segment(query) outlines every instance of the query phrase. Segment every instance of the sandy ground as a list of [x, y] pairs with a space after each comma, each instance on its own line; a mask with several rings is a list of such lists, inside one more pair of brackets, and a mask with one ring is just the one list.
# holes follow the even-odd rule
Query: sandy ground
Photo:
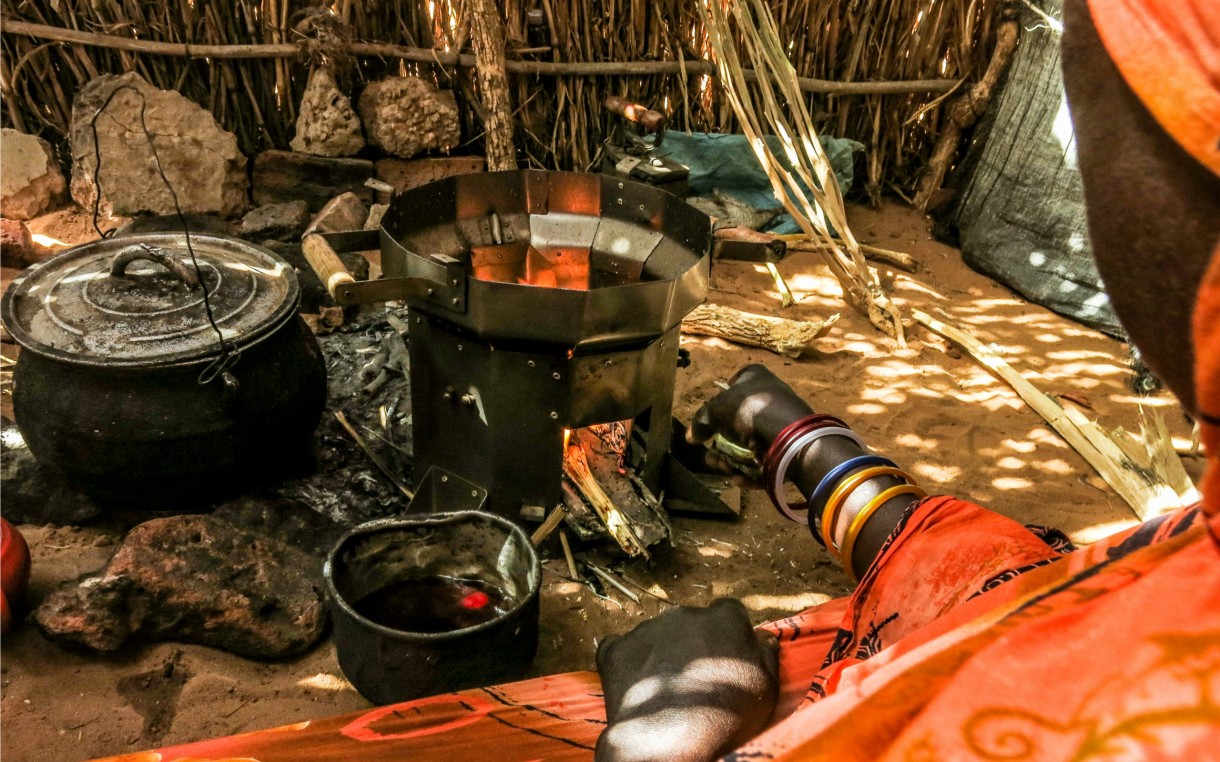
[[[1008, 388], [944, 341], [917, 327], [910, 329], [908, 348], [898, 349], [841, 302], [839, 288], [815, 254], [797, 253], [780, 266], [800, 301], [783, 315], [809, 319], [843, 313], [833, 330], [798, 361], [700, 336], [685, 339], [694, 363], [679, 373], [675, 413], [685, 421], [717, 388], [715, 383], [748, 362], [764, 362], [821, 410], [847, 419], [874, 448], [907, 466], [929, 489], [971, 498], [1023, 522], [1055, 525], [1079, 540], [1095, 539], [1132, 523], [1132, 513], [1087, 464]], [[144, 646], [108, 657], [68, 651], [46, 641], [30, 623], [20, 623], [3, 641], [0, 741], [5, 761], [86, 759], [358, 710], [369, 705], [344, 682], [329, 641], [294, 662], [260, 663], [204, 647], [169, 643]], [[1048, 394], [1069, 394], [1108, 425], [1135, 428], [1138, 399], [1127, 389], [1126, 346], [1026, 302], [963, 265], [957, 251], [931, 241], [926, 220], [906, 207], [888, 206], [880, 210], [853, 209], [852, 225], [862, 240], [914, 254], [921, 272], [889, 280], [899, 304], [946, 314], [1000, 352]], [[677, 544], [659, 551], [651, 565], [633, 564], [631, 576], [681, 604], [703, 604], [722, 594], [741, 597], [759, 623], [847, 593], [851, 584], [802, 528], [779, 518], [759, 489], [745, 492], [741, 520], [676, 519]], [[627, 630], [667, 605], [655, 598], [603, 600], [557, 576], [564, 562], [551, 559], [544, 579], [541, 646], [533, 674], [591, 668], [598, 638]], [[102, 566], [121, 537], [103, 521], [84, 527], [21, 526], [33, 550], [33, 575], [27, 605], [34, 604], [56, 584]], [[760, 313], [781, 313], [770, 279], [751, 265], [723, 262], [716, 267], [710, 301]], [[1165, 394], [1149, 399], [1183, 442], [1191, 431], [1177, 404]], [[1187, 469], [1197, 478], [1203, 459], [1187, 458]]]

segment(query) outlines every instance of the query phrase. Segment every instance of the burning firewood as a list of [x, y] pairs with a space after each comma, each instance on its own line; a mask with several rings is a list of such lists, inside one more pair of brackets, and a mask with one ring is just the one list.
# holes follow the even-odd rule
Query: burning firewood
[[565, 453], [563, 464], [564, 473], [569, 478], [585, 501], [589, 503], [602, 521], [612, 537], [629, 556], [633, 557], [641, 555], [647, 558], [649, 554], [636, 533], [632, 521], [628, 515], [619, 509], [606, 493], [591, 471], [585, 452], [584, 446], [578, 440], [570, 443]]

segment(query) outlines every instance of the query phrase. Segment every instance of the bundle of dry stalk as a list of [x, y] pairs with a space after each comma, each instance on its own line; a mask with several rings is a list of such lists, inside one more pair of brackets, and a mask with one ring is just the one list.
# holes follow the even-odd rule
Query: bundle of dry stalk
[[[324, 9], [304, 0], [179, 0], [157, 4], [130, 0], [0, 0], [3, 48], [0, 69], [4, 124], [60, 141], [66, 136], [73, 94], [96, 75], [134, 70], [159, 87], [178, 90], [211, 110], [225, 127], [235, 132], [244, 153], [286, 146], [292, 135], [296, 107], [311, 65], [324, 58], [340, 64], [341, 81], [350, 86], [403, 70], [437, 77], [440, 86], [454, 88], [465, 109], [467, 139], [477, 143], [480, 129], [469, 58], [456, 61], [453, 52], [470, 48], [470, 18], [464, 0], [335, 0]], [[673, 114], [676, 128], [730, 133], [739, 129], [730, 106], [715, 83], [702, 7], [682, 0], [539, 0], [507, 4], [506, 33], [519, 149], [533, 167], [588, 169], [611, 121], [600, 109], [606, 95], [624, 95]], [[786, 54], [800, 77], [819, 132], [856, 138], [867, 146], [867, 192], [875, 198], [885, 186], [909, 193], [940, 129], [944, 94], [960, 80], [976, 80], [989, 59], [996, 0], [787, 0], [769, 2]], [[14, 21], [95, 36], [86, 44], [13, 30]], [[188, 44], [194, 51], [147, 52], [149, 42]], [[98, 46], [116, 39], [131, 49]]]

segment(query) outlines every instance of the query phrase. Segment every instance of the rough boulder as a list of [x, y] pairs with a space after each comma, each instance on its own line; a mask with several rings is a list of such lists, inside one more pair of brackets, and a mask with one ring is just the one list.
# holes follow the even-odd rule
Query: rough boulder
[[216, 518], [195, 515], [156, 519], [134, 527], [103, 571], [63, 585], [48, 596], [33, 614], [38, 626], [52, 639], [101, 651], [113, 651], [132, 641], [170, 640], [203, 644], [252, 658], [281, 658], [302, 652], [321, 639], [328, 618], [320, 583], [320, 562], [270, 537], [246, 532]]
[[350, 99], [339, 89], [332, 72], [327, 67], [317, 67], [311, 74], [302, 98], [298, 115], [295, 135], [290, 144], [293, 151], [332, 158], [353, 156], [365, 147], [365, 143], [360, 120], [352, 107]]
[[452, 91], [438, 91], [430, 81], [416, 77], [391, 77], [368, 85], [360, 95], [358, 108], [370, 142], [391, 154], [408, 159], [426, 150], [449, 151], [460, 143], [460, 129], [457, 106]]
[[102, 165], [100, 176], [103, 207], [117, 214], [134, 215], [143, 212], [168, 215], [175, 212], [172, 196], [159, 176], [153, 151], [139, 119], [143, 102], [144, 122], [152, 136], [161, 165], [178, 198], [183, 213], [213, 213], [232, 218], [247, 209], [247, 158], [239, 151], [236, 136], [220, 127], [211, 113], [176, 92], [159, 90], [133, 72], [119, 76], [107, 75], [91, 80], [74, 100], [69, 139], [73, 158], [71, 195], [84, 209], [91, 209], [98, 192], [93, 179], [96, 161], [91, 122], [94, 115], [114, 92], [114, 96], [96, 123]]

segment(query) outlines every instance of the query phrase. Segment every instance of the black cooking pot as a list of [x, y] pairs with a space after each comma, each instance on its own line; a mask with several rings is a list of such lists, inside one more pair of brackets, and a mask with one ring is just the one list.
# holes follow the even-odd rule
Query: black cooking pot
[[[199, 269], [192, 267], [185, 234], [172, 233], [104, 240], [72, 248], [30, 270], [10, 287], [0, 304], [0, 318], [23, 349], [13, 374], [13, 405], [17, 425], [35, 458], [63, 472], [73, 484], [101, 504], [178, 511], [246, 488], [261, 478], [278, 475], [305, 455], [326, 398], [325, 366], [316, 340], [297, 313], [299, 287], [294, 270], [265, 249], [235, 239], [191, 234], [190, 241]], [[206, 287], [216, 329], [208, 322], [199, 275]], [[221, 353], [217, 327], [230, 351]]]
[[[333, 547], [322, 570], [331, 604], [336, 654], [343, 673], [363, 697], [376, 704], [390, 704], [454, 690], [488, 685], [520, 677], [531, 665], [538, 645], [541, 562], [528, 536], [508, 519], [479, 511], [455, 511], [377, 520], [355, 527]], [[480, 612], [456, 597], [472, 591], [488, 609]], [[365, 604], [380, 601], [372, 610]]]

